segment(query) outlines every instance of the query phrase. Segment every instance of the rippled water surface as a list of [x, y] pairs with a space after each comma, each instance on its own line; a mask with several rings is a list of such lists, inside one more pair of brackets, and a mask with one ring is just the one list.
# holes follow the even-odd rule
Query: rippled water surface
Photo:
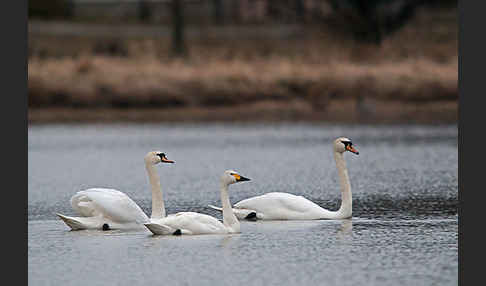
[[[458, 274], [457, 228], [458, 180], [457, 126], [364, 126], [285, 124], [271, 125], [151, 125], [42, 125], [29, 127], [28, 204], [28, 279], [30, 285], [362, 285], [456, 285]], [[345, 154], [353, 193], [353, 218], [349, 220], [289, 222], [242, 222], [241, 234], [226, 236], [158, 237], [144, 231], [71, 231], [55, 217], [56, 212], [74, 215], [68, 200], [76, 191], [92, 187], [110, 187], [126, 192], [146, 213], [150, 213], [151, 196], [143, 161], [145, 152], [159, 150], [177, 162], [173, 165], [157, 165], [161, 180], [168, 214], [180, 211], [197, 211], [221, 218], [220, 214], [204, 206], [219, 203], [218, 180], [223, 171], [232, 168], [253, 180], [230, 186], [231, 202], [272, 191], [282, 191], [302, 195], [328, 209], [337, 209], [340, 202], [339, 184], [332, 154], [332, 141], [339, 136], [350, 137], [361, 155]]]

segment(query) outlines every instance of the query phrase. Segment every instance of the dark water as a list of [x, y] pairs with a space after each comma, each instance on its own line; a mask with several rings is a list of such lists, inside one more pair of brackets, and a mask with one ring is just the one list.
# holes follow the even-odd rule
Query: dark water
[[[28, 267], [29, 285], [244, 285], [456, 285], [458, 274], [457, 228], [458, 178], [457, 126], [363, 126], [290, 124], [268, 125], [179, 125], [53, 125], [29, 127]], [[144, 231], [132, 232], [71, 231], [54, 216], [56, 212], [72, 215], [69, 199], [76, 191], [91, 187], [111, 187], [126, 192], [146, 213], [150, 213], [151, 195], [143, 163], [145, 153], [152, 150], [161, 150], [177, 163], [173, 165], [158, 165], [168, 214], [180, 211], [197, 211], [220, 217], [218, 213], [204, 207], [208, 204], [219, 204], [218, 180], [223, 171], [232, 168], [253, 181], [232, 186], [229, 191], [232, 202], [271, 191], [282, 191], [302, 195], [329, 209], [336, 209], [341, 201], [336, 169], [332, 154], [332, 141], [339, 136], [350, 137], [361, 155], [346, 154], [353, 195], [353, 216], [352, 220], [291, 222], [242, 222], [242, 234], [227, 236], [155, 237]]]

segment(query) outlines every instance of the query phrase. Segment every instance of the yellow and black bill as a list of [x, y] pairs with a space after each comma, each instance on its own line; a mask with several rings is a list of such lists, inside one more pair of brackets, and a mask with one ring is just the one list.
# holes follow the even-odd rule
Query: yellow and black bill
[[250, 179], [242, 176], [238, 174], [232, 174], [235, 178], [237, 182], [250, 181]]

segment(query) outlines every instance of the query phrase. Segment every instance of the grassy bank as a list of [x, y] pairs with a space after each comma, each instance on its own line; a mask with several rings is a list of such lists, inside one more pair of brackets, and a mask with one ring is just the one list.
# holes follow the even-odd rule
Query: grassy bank
[[[376, 64], [364, 64], [332, 62], [326, 65], [288, 61], [282, 59], [253, 61], [212, 61], [208, 63], [188, 63], [177, 61], [163, 63], [151, 60], [91, 57], [80, 59], [65, 59], [29, 62], [29, 107], [34, 108], [57, 107], [88, 108], [142, 109], [144, 108], [166, 110], [187, 108], [198, 109], [222, 107], [242, 107], [247, 110], [252, 106], [287, 106], [289, 110], [299, 110], [316, 114], [328, 112], [334, 102], [354, 102], [355, 113], [361, 111], [378, 116], [385, 111], [379, 109], [379, 104], [400, 105], [421, 105], [433, 103], [457, 102], [457, 63], [454, 59], [441, 64], [425, 60], [413, 60]], [[303, 113], [302, 119], [308, 115]]]

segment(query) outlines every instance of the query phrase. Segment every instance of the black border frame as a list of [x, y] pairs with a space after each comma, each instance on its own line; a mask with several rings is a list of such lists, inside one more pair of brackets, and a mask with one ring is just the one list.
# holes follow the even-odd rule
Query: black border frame
[[[481, 220], [484, 201], [479, 195], [484, 195], [482, 188], [482, 180], [484, 168], [473, 166], [474, 162], [482, 163], [486, 154], [480, 150], [481, 141], [479, 137], [484, 131], [484, 119], [478, 116], [484, 113], [484, 105], [480, 103], [484, 87], [484, 71], [486, 44], [484, 37], [486, 3], [482, 1], [458, 1], [459, 24], [458, 59], [459, 115], [458, 130], [458, 165], [459, 188], [458, 192], [459, 202], [458, 214], [459, 218], [458, 241], [459, 285], [474, 285], [483, 279], [483, 264], [480, 258], [483, 238], [480, 233], [482, 226]], [[466, 134], [469, 134], [469, 147], [466, 143]]]
[[2, 185], [2, 215], [4, 219], [3, 244], [6, 251], [3, 253], [4, 261], [8, 263], [3, 277], [4, 281], [12, 280], [16, 284], [27, 284], [27, 234], [28, 230], [27, 219], [27, 190], [28, 168], [27, 154], [28, 149], [27, 100], [28, 69], [27, 56], [28, 2], [23, 0], [5, 2], [1, 10], [0, 25], [4, 37], [1, 45], [2, 65], [2, 90], [4, 101], [2, 113], [1, 128], [3, 132], [2, 141], [3, 180]]

